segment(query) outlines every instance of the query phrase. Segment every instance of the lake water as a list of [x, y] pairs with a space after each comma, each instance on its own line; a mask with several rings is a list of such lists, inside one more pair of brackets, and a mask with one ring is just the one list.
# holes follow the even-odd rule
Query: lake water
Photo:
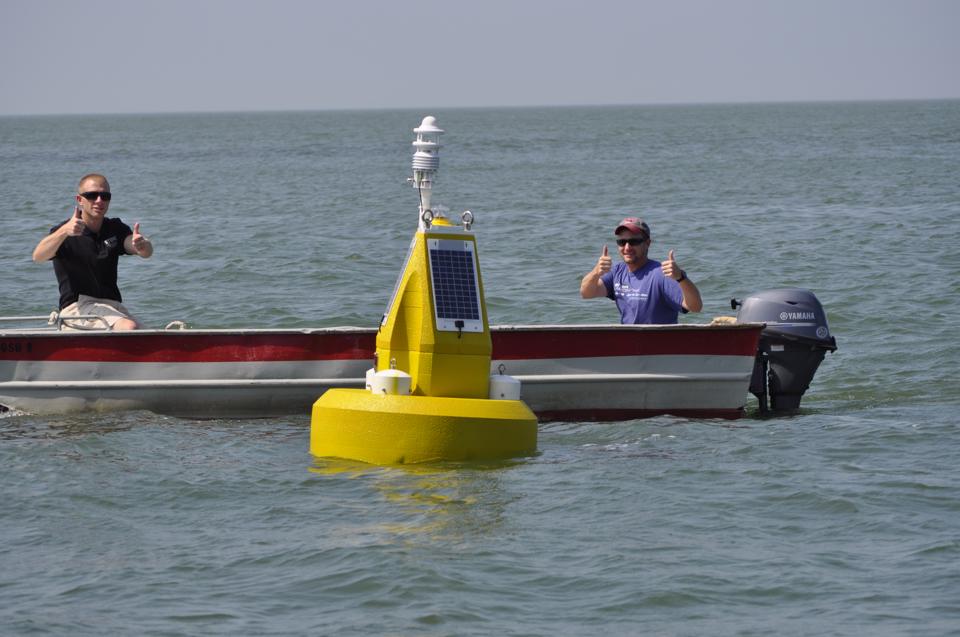
[[119, 276], [125, 303], [152, 328], [180, 319], [195, 327], [374, 326], [383, 311], [415, 225], [417, 198], [409, 183], [412, 129], [429, 113], [447, 130], [433, 202], [474, 213], [490, 317], [494, 324], [614, 322], [612, 302], [579, 299], [578, 284], [623, 216], [637, 212], [651, 224], [656, 259], [670, 250], [702, 291], [705, 310], [684, 323], [730, 313], [729, 298], [783, 285], [810, 288], [823, 303], [840, 350], [826, 357], [796, 416], [760, 419], [752, 398], [746, 418], [731, 422], [664, 417], [605, 424], [571, 422], [540, 425], [538, 456], [502, 464], [385, 468], [309, 456], [309, 414], [287, 419], [192, 421], [139, 412], [43, 418], [13, 412], [0, 416], [0, 621], [3, 634], [270, 635], [305, 634], [368, 635], [939, 635], [960, 634], [960, 345], [960, 101], [902, 102], [0, 118], [0, 184], [5, 195], [0, 272], [0, 315], [48, 314], [57, 302], [52, 266], [32, 264], [29, 253], [48, 228], [68, 216], [77, 179], [87, 171], [105, 172], [115, 193], [109, 214], [140, 224], [157, 248], [152, 260], [122, 259]]

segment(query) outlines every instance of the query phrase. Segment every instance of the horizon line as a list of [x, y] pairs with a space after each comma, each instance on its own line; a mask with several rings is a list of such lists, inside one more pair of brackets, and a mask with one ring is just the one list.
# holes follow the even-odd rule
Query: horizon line
[[374, 107], [288, 108], [215, 109], [203, 110], [191, 109], [160, 111], [119, 111], [93, 112], [89, 111], [18, 113], [0, 113], [0, 118], [9, 117], [129, 116], [247, 114], [345, 112], [410, 111], [437, 110], [494, 110], [564, 108], [666, 107], [687, 106], [776, 105], [797, 104], [889, 103], [908, 102], [946, 101], [960, 101], [960, 96], [949, 97], [869, 98], [854, 98], [758, 100], [647, 102], [574, 103], [566, 104], [525, 104], [476, 106], [456, 105]]

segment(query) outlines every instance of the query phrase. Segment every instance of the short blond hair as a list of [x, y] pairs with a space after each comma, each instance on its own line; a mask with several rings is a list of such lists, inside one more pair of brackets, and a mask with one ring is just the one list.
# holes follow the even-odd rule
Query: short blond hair
[[109, 183], [107, 179], [104, 175], [97, 173], [91, 173], [83, 176], [79, 181], [77, 187], [79, 193], [84, 182], [88, 180], [97, 180], [103, 182], [109, 190]]

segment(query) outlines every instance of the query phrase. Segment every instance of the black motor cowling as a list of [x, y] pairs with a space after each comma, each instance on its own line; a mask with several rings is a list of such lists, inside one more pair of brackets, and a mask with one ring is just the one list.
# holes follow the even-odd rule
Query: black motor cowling
[[834, 352], [837, 348], [835, 338], [830, 335], [825, 312], [815, 295], [808, 290], [797, 288], [780, 288], [752, 294], [742, 301], [731, 299], [731, 308], [738, 309], [737, 322], [765, 323], [766, 327], [762, 330], [749, 391], [758, 397], [761, 414], [768, 411], [767, 401], [769, 396], [769, 409], [776, 412], [793, 412], [799, 408], [801, 398], [809, 386], [827, 351]]

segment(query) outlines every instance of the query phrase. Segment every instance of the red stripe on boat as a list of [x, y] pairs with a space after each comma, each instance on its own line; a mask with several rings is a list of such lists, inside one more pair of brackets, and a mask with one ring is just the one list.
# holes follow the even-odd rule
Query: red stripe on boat
[[[7, 335], [0, 351], [0, 360], [196, 363], [211, 362], [249, 362], [331, 360], [372, 360], [375, 349], [375, 332], [320, 333], [150, 334], [91, 334], [39, 336], [31, 335]], [[517, 360], [652, 355], [704, 355], [755, 356], [761, 327], [749, 328], [741, 326], [732, 328], [623, 330], [597, 328], [570, 329], [498, 330], [492, 332], [493, 359]]]
[[493, 333], [493, 359], [528, 359], [660, 355], [707, 355], [752, 356], [756, 353], [761, 327], [753, 329], [745, 328], [723, 329], [693, 329], [619, 330], [585, 329], [574, 331], [549, 330], [537, 331], [506, 331]]
[[372, 359], [374, 350], [374, 333], [348, 334], [273, 334], [133, 334], [113, 335], [109, 334], [64, 336], [46, 338], [28, 337], [15, 339], [22, 342], [19, 352], [2, 352], [0, 359], [15, 360], [170, 363], [235, 362], [264, 362], [275, 361]]

